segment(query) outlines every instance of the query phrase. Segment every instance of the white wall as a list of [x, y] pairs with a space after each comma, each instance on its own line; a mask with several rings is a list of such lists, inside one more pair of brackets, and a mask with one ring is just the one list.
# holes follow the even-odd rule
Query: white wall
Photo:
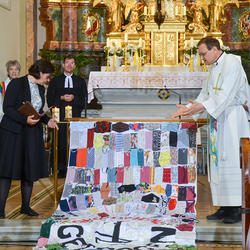
[[0, 46], [1, 55], [0, 60], [0, 81], [4, 81], [7, 77], [7, 73], [5, 64], [9, 60], [18, 60], [22, 66], [21, 75], [26, 74], [26, 56], [27, 52], [26, 47], [27, 42], [26, 41], [26, 0], [11, 0], [10, 10], [5, 8], [0, 5], [0, 29], [1, 33]]

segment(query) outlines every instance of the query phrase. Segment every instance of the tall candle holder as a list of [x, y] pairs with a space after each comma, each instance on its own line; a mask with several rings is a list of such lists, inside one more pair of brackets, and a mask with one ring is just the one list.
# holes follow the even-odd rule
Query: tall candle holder
[[105, 71], [108, 72], [112, 71], [110, 69], [109, 55], [109, 46], [107, 49], [107, 67]]
[[142, 63], [142, 48], [139, 48], [139, 54], [138, 52], [139, 60], [139, 67], [138, 72], [143, 72]]
[[207, 72], [208, 71], [205, 63], [204, 60], [202, 60], [203, 66], [202, 72]]
[[193, 63], [193, 47], [191, 47], [191, 52], [189, 64], [190, 69], [189, 72], [194, 72]]
[[125, 63], [124, 67], [123, 72], [129, 72], [128, 65], [127, 67], [128, 63], [127, 50], [128, 42], [125, 42], [124, 45], [125, 49], [124, 47], [124, 54], [125, 52], [124, 59]]

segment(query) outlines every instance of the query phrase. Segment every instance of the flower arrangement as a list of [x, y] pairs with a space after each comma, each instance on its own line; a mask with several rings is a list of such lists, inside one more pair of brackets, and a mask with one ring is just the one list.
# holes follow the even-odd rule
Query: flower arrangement
[[115, 56], [122, 57], [124, 54], [124, 49], [120, 47], [112, 47], [108, 48], [106, 45], [104, 48], [106, 56], [107, 59], [107, 56], [112, 56], [117, 55]]

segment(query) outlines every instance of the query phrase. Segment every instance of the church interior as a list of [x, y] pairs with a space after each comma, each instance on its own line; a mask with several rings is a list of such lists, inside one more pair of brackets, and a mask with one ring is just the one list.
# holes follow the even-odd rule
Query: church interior
[[[81, 62], [77, 70], [78, 74], [85, 79], [88, 89], [88, 104], [81, 116], [93, 119], [113, 119], [130, 121], [138, 119], [156, 122], [167, 120], [176, 110], [175, 103], [184, 104], [197, 96], [209, 75], [209, 67], [201, 60], [196, 46], [199, 40], [207, 36], [212, 36], [218, 39], [223, 51], [240, 56], [250, 85], [250, 0], [107, 0], [0, 0], [0, 25], [2, 33], [1, 45], [0, 80], [4, 81], [7, 77], [5, 64], [9, 60], [18, 60], [21, 65], [21, 76], [27, 74], [29, 68], [38, 58], [49, 59], [54, 65], [59, 66], [64, 55], [70, 53]], [[19, 213], [21, 195], [18, 181], [13, 181], [6, 205], [6, 218], [0, 221], [0, 249], [35, 249], [39, 237], [42, 224], [51, 217], [58, 208], [59, 201], [64, 191], [65, 178], [58, 178], [49, 167], [50, 177], [35, 182], [31, 202], [31, 206], [39, 213], [39, 217], [33, 218]], [[220, 221], [207, 221], [206, 216], [215, 212], [217, 208], [213, 206], [207, 169], [209, 161], [207, 116], [202, 116], [198, 122], [197, 156], [197, 198], [195, 207], [196, 211], [196, 234], [195, 241], [196, 249], [245, 249], [243, 226], [242, 221], [232, 225], [224, 224]], [[48, 165], [51, 157], [52, 136], [45, 127], [44, 134]]]

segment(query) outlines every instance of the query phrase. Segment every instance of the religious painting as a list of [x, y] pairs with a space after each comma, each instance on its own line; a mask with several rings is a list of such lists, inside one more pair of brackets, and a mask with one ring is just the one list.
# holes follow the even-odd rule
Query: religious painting
[[100, 20], [98, 14], [93, 12], [92, 10], [89, 10], [84, 14], [83, 19], [84, 23], [84, 27], [82, 29], [82, 33], [86, 35], [86, 36], [89, 40], [90, 41], [95, 41], [96, 39], [94, 37], [96, 34], [97, 36], [100, 30]]
[[2, 7], [8, 10], [11, 10], [11, 0], [0, 0], [0, 7]]
[[243, 41], [247, 41], [250, 37], [250, 11], [246, 11], [246, 9], [241, 17], [240, 16], [239, 23], [239, 29], [240, 33], [244, 34], [243, 35], [243, 37], [241, 38]]

